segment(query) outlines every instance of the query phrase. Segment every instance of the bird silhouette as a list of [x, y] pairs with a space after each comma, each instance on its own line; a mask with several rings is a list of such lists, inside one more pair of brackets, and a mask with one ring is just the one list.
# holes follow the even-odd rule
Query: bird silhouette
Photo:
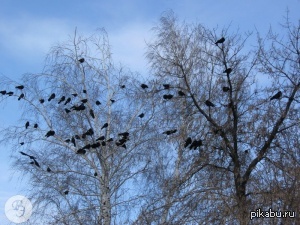
[[88, 144], [86, 145], [81, 149], [90, 149], [91, 148], [91, 144]]
[[71, 94], [75, 97], [77, 97], [78, 94], [76, 93]]
[[96, 103], [96, 105], [100, 105], [101, 103], [101, 102], [97, 100]]
[[86, 152], [86, 150], [84, 149], [78, 149], [76, 153], [76, 154], [80, 154], [84, 155]]
[[216, 45], [224, 43], [225, 39], [223, 36], [222, 38], [216, 41], [215, 43]]
[[86, 138], [86, 134], [85, 133], [82, 135], [82, 139], [85, 139]]
[[188, 137], [185, 142], [184, 147], [185, 149], [187, 147], [192, 143], [192, 139], [189, 137]]
[[90, 136], [94, 134], [94, 132], [92, 128], [91, 128], [86, 132], [85, 133], [85, 134]]
[[54, 136], [55, 135], [55, 131], [51, 130], [47, 132], [45, 136], [46, 137]]
[[82, 90], [84, 91], [82, 92], [86, 94], [88, 92], [86, 90]]
[[280, 91], [278, 92], [273, 96], [270, 98], [270, 101], [276, 99], [280, 99], [281, 95], [282, 97], [282, 92]]
[[110, 99], [110, 100], [112, 104], [116, 101], [114, 99]]
[[63, 192], [66, 196], [67, 195], [69, 194], [69, 190], [67, 190]]
[[24, 142], [20, 142], [20, 145], [24, 145]]
[[215, 106], [211, 101], [207, 100], [206, 99], [205, 104], [209, 107], [215, 107]]
[[163, 95], [163, 97], [164, 99], [169, 100], [173, 98], [173, 95], [171, 94], [167, 94]]
[[18, 101], [22, 99], [22, 97], [23, 99], [25, 95], [24, 94], [24, 93], [23, 93], [19, 96]]
[[101, 130], [108, 127], [108, 123], [105, 123], [101, 128]]
[[78, 61], [81, 63], [85, 62], [85, 59], [84, 58], [80, 58]]
[[65, 96], [62, 96], [59, 101], [58, 104], [62, 103], [61, 102], [65, 101]]
[[4, 95], [6, 94], [6, 90], [3, 90], [1, 91], [0, 92], [3, 96]]
[[96, 148], [100, 147], [101, 143], [100, 142], [96, 142], [96, 143], [91, 144], [91, 148]]
[[125, 88], [125, 85], [120, 85], [120, 88], [123, 89]]
[[18, 89], [20, 90], [24, 89], [24, 86], [22, 85], [14, 87]]
[[163, 84], [164, 88], [165, 89], [169, 89], [170, 87], [170, 85], [168, 84]]
[[34, 125], [34, 128], [38, 128], [38, 124], [36, 122]]
[[67, 114], [71, 112], [72, 111], [66, 108], [64, 109]]
[[98, 175], [97, 172], [94, 172], [94, 176], [96, 177]]
[[102, 141], [101, 144], [102, 146], [106, 146], [106, 142], [104, 141]]
[[70, 139], [66, 139], [65, 142], [69, 143], [71, 140]]
[[73, 136], [76, 138], [74, 139], [78, 139], [76, 140], [80, 139], [80, 136], [78, 135]]
[[148, 88], [149, 87], [145, 84], [141, 84], [141, 88], [144, 89]]
[[95, 140], [97, 141], [101, 141], [105, 139], [105, 136], [100, 136], [100, 137]]
[[36, 159], [36, 157], [30, 155], [21, 151], [20, 152], [21, 154], [25, 156], [27, 156], [31, 159]]
[[52, 171], [48, 166], [47, 168], [47, 172], [51, 172]]
[[87, 103], [88, 99], [82, 99], [81, 102], [83, 103]]
[[52, 93], [48, 99], [48, 101], [50, 101], [55, 98], [55, 93]]
[[26, 130], [29, 126], [30, 124], [28, 120], [25, 124], [25, 128]]
[[90, 114], [93, 119], [95, 118], [95, 117], [94, 113], [92, 109], [90, 109]]
[[39, 99], [39, 101], [42, 105], [43, 104], [45, 100], [43, 99]]
[[106, 142], [110, 142], [113, 141], [113, 138], [108, 138], [110, 139], [106, 140]]
[[232, 68], [228, 68], [224, 70], [223, 73], [226, 73], [228, 75], [232, 72]]
[[163, 134], [170, 135], [177, 132], [177, 129], [173, 129], [175, 130], [168, 130], [164, 132], [163, 133]]
[[67, 105], [70, 101], [71, 103], [71, 98], [70, 97], [65, 101], [64, 105]]
[[73, 136], [71, 139], [72, 144], [73, 142], [73, 144], [75, 148], [76, 146], [75, 138]]
[[142, 113], [138, 115], [139, 118], [143, 118], [144, 117], [144, 113]]
[[228, 87], [224, 87], [226, 86], [222, 87], [223, 92], [227, 92], [231, 89]]
[[10, 96], [11, 96], [15, 93], [11, 91], [6, 93], [6, 94]]
[[178, 93], [179, 96], [185, 96], [185, 93], [183, 91], [179, 90]]

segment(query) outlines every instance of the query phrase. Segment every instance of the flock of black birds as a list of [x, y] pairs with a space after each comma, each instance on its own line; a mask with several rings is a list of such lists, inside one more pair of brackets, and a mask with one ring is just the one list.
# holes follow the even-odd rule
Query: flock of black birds
[[[106, 146], [106, 143], [112, 142], [114, 138], [110, 138], [106, 141], [104, 135], [97, 138], [96, 142], [88, 144], [77, 150], [76, 154], [82, 155], [86, 154], [87, 150], [91, 149], [95, 149], [101, 146]], [[70, 138], [65, 140], [65, 142], [69, 143], [71, 142], [75, 148], [76, 146], [76, 140], [84, 139], [88, 136], [93, 136], [95, 131], [91, 128], [84, 133], [80, 135], [75, 135]], [[82, 111], [86, 109], [85, 103], [87, 103], [89, 99], [81, 99], [79, 104], [75, 104], [69, 108], [64, 108], [65, 112], [68, 114], [73, 111]], [[118, 140], [115, 141], [116, 146], [126, 148], [126, 144], [129, 139], [129, 132], [118, 133]], [[188, 149], [196, 149], [202, 145], [202, 140], [193, 140], [189, 137], [185, 140], [184, 148], [190, 147]], [[40, 164], [37, 162], [36, 157], [20, 151], [21, 154], [28, 157], [32, 160], [30, 164], [34, 165], [40, 168]], [[71, 97], [62, 96], [59, 100], [58, 104], [64, 103], [64, 106], [68, 105], [72, 100]], [[15, 92], [11, 91], [1, 90], [0, 94], [9, 96], [13, 96]], [[270, 100], [280, 99], [282, 95], [282, 91], [280, 91], [270, 98]], [[165, 130], [162, 134], [171, 135], [177, 132], [177, 129]], [[54, 130], [49, 130], [45, 135], [46, 138], [56, 135]], [[164, 94], [162, 99], [169, 100], [175, 96], [172, 94]], [[215, 107], [215, 104], [209, 100], [205, 100], [205, 105], [209, 107]], [[232, 68], [227, 68], [222, 72], [229, 76], [232, 71]], [[52, 93], [48, 98], [48, 102], [49, 102], [56, 98], [56, 94]], [[225, 38], [223, 37], [215, 42], [216, 45], [224, 43]], [[187, 96], [183, 91], [179, 90], [177, 96], [182, 97]], [[163, 88], [167, 90], [171, 88], [171, 84], [163, 84]], [[95, 119], [94, 111], [90, 108], [89, 113], [92, 118]], [[19, 85], [15, 87], [15, 88], [21, 91], [24, 89], [24, 85]], [[222, 88], [223, 92], [228, 92], [231, 88], [224, 86]], [[19, 101], [25, 97], [25, 93], [21, 93], [18, 97]], [[104, 123], [100, 130], [108, 128], [108, 123]], [[25, 129], [29, 129], [30, 124], [29, 120], [25, 124]], [[141, 88], [144, 89], [150, 88], [145, 84], [141, 84]], [[82, 58], [77, 61], [80, 63], [84, 63], [86, 59]], [[40, 104], [45, 104], [45, 99], [39, 99]], [[146, 114], [142, 113], [137, 116], [142, 119]], [[95, 103], [98, 107], [101, 103], [98, 99]], [[53, 172], [48, 166], [46, 172]], [[76, 98], [79, 94], [75, 93], [71, 95]], [[35, 123], [33, 127], [38, 129], [38, 124]], [[66, 195], [70, 192], [68, 190], [63, 193]], [[121, 89], [125, 88], [125, 85], [120, 85]], [[112, 104], [116, 100], [110, 99]], [[24, 146], [24, 141], [19, 144]], [[83, 89], [83, 93], [87, 93], [87, 91]], [[93, 176], [97, 176], [96, 171]]]

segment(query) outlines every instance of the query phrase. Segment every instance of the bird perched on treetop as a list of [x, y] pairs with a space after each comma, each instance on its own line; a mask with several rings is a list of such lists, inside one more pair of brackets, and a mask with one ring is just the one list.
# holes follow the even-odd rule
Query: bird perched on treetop
[[23, 92], [19, 97], [18, 100], [23, 99], [21, 98], [25, 98], [23, 97], [25, 96]]
[[230, 90], [230, 88], [228, 87], [224, 87], [222, 88], [223, 92], [226, 92]]
[[216, 41], [215, 43], [216, 45], [224, 43], [225, 39], [223, 36], [222, 38]]
[[163, 84], [164, 88], [165, 89], [169, 89], [170, 87], [170, 85], [168, 84]]
[[85, 59], [83, 58], [79, 59], [78, 61], [81, 63], [85, 62]]
[[185, 142], [184, 147], [185, 149], [187, 147], [192, 143], [192, 139], [189, 137], [188, 137]]
[[30, 124], [28, 120], [25, 125], [25, 129], [27, 129], [28, 128]]
[[40, 99], [39, 101], [42, 105], [43, 104], [45, 100], [44, 99]]
[[47, 132], [45, 136], [46, 137], [54, 136], [55, 135], [55, 131], [51, 130]]
[[101, 128], [101, 130], [107, 127], [108, 127], [108, 123], [105, 123]]
[[278, 92], [273, 96], [270, 98], [270, 101], [275, 99], [279, 99], [282, 95], [282, 92], [280, 91]]
[[175, 130], [168, 130], [164, 132], [163, 133], [163, 134], [170, 135], [177, 132], [177, 129], [173, 129]]
[[65, 96], [62, 96], [59, 101], [58, 104], [62, 103], [61, 102], [65, 101]]
[[185, 93], [183, 91], [179, 90], [178, 93], [179, 96], [185, 96]]
[[143, 118], [144, 117], [144, 113], [142, 113], [138, 115], [139, 118]]
[[232, 68], [227, 68], [227, 69], [222, 72], [225, 73], [228, 75], [232, 72]]
[[48, 99], [48, 101], [50, 101], [55, 98], [55, 93], [52, 93]]
[[205, 104], [209, 107], [215, 107], [215, 106], [211, 101], [207, 100], [206, 99]]

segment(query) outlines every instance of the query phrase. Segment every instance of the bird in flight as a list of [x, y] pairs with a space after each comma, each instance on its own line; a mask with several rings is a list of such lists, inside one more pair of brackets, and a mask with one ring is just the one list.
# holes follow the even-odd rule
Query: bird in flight
[[282, 92], [280, 91], [278, 92], [273, 96], [270, 98], [270, 101], [276, 99], [280, 99], [281, 95], [282, 97]]
[[215, 43], [216, 45], [224, 43], [225, 39], [223, 36], [222, 38], [216, 41]]

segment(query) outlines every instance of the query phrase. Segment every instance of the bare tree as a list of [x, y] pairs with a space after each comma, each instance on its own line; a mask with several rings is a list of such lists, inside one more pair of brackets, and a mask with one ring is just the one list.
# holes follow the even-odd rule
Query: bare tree
[[139, 84], [130, 71], [122, 67], [115, 66], [112, 61], [108, 38], [105, 30], [100, 30], [95, 34], [86, 38], [75, 34], [73, 39], [52, 48], [46, 60], [44, 71], [40, 74], [27, 74], [22, 79], [22, 87], [14, 88], [21, 85], [8, 79], [3, 80], [2, 87], [6, 87], [7, 92], [15, 92], [2, 94], [2, 101], [17, 100], [23, 94], [21, 99], [23, 115], [18, 126], [12, 126], [2, 131], [4, 135], [3, 141], [10, 141], [14, 144], [13, 155], [15, 159], [14, 167], [30, 178], [29, 196], [34, 202], [34, 217], [44, 221], [43, 224], [95, 224], [99, 225], [122, 224], [128, 223], [133, 215], [132, 211], [139, 206], [138, 197], [141, 192], [135, 189], [132, 184], [147, 165], [147, 148], [142, 146], [147, 146], [148, 141], [142, 137], [147, 130], [147, 123], [143, 124], [138, 116], [142, 107], [142, 102], [137, 100], [136, 88]]
[[[167, 193], [160, 196], [165, 200], [145, 203], [138, 220], [150, 225], [154, 220], [158, 224], [199, 224], [203, 223], [226, 224], [249, 224], [250, 220], [250, 212], [259, 208], [265, 210], [273, 207], [274, 203], [280, 201], [285, 208], [294, 211], [299, 210], [290, 196], [283, 198], [282, 193], [288, 190], [293, 192], [292, 196], [298, 196], [298, 177], [295, 171], [299, 171], [298, 133], [299, 119], [299, 91], [299, 25], [293, 27], [289, 22], [286, 26], [288, 41], [280, 39], [271, 33], [268, 38], [272, 41], [269, 49], [263, 39], [259, 39], [259, 49], [247, 50], [245, 44], [250, 34], [243, 37], [237, 33], [230, 34], [229, 27], [220, 31], [210, 30], [201, 25], [179, 24], [173, 13], [169, 12], [161, 18], [159, 26], [154, 28], [157, 38], [149, 46], [147, 55], [154, 73], [161, 84], [170, 84], [172, 93], [180, 91], [186, 95], [170, 99], [171, 104], [165, 108], [162, 119], [165, 123], [178, 128], [179, 133], [171, 137], [174, 148], [179, 151], [183, 144], [183, 140], [189, 136], [194, 140], [202, 139], [203, 145], [199, 153], [191, 156], [189, 151], [183, 151], [175, 157], [181, 166], [175, 163], [162, 164], [152, 175], [154, 181], [161, 181], [164, 172], [177, 171], [181, 178], [173, 175], [167, 183], [167, 188], [160, 186], [153, 192], [156, 196], [158, 192]], [[269, 75], [270, 83], [261, 85], [258, 82], [258, 76]], [[183, 196], [192, 196], [186, 203]], [[291, 163], [293, 167], [286, 168], [285, 164]], [[264, 221], [263, 217], [252, 222]], [[164, 161], [173, 157], [166, 155]], [[179, 115], [183, 115], [185, 120], [181, 120]], [[178, 160], [186, 157], [191, 160]], [[280, 186], [277, 182], [285, 180]], [[176, 191], [181, 193], [173, 195]], [[184, 213], [179, 213], [182, 208]], [[296, 221], [294, 217], [290, 221]]]

